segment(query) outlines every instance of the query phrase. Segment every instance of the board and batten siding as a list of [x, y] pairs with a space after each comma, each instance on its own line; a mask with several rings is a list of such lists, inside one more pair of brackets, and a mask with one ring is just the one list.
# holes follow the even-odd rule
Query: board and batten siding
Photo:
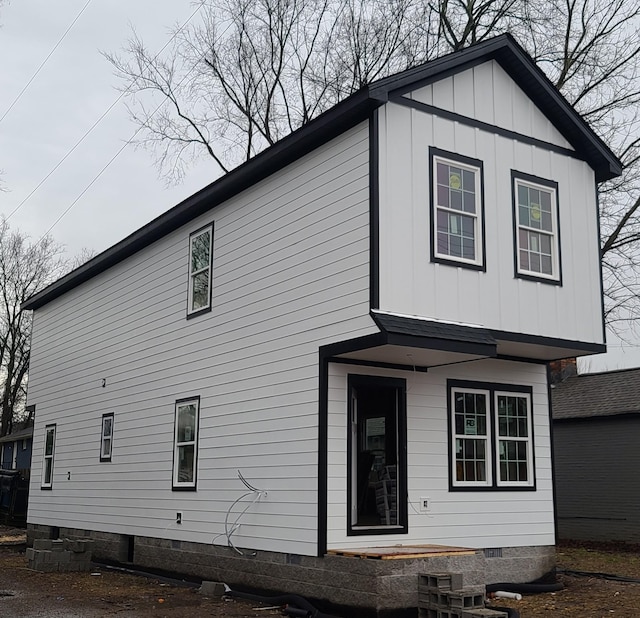
[[621, 541], [637, 543], [640, 526], [640, 509], [638, 472], [640, 468], [640, 451], [637, 446], [640, 435], [640, 418], [636, 414], [618, 416], [554, 421], [554, 447], [557, 494], [558, 533], [560, 538], [605, 541]]
[[[596, 194], [593, 170], [583, 160], [537, 145], [391, 102], [379, 110], [380, 244], [380, 310], [473, 324], [504, 331], [596, 343], [603, 343]], [[484, 170], [485, 272], [430, 261], [429, 146], [483, 161]], [[408, 97], [565, 148], [570, 146], [497, 63], [491, 61], [413, 92]], [[514, 231], [511, 170], [558, 182], [562, 286], [514, 277]]]
[[[470, 363], [429, 369], [427, 373], [331, 364], [329, 370], [328, 427], [328, 549], [382, 545], [431, 543], [475, 548], [537, 546], [553, 545], [555, 541], [549, 421], [546, 369], [544, 365], [495, 360], [483, 360]], [[406, 380], [407, 428], [408, 534], [396, 534], [347, 536], [347, 382], [349, 374], [396, 377]], [[511, 384], [532, 387], [533, 430], [535, 453], [536, 491], [449, 491], [447, 392], [447, 379]], [[420, 512], [421, 497], [429, 497], [429, 510], [425, 513]]]
[[[33, 467], [28, 519], [30, 523], [225, 545], [224, 522], [231, 505], [247, 491], [237, 476], [238, 469], [251, 484], [269, 493], [246, 512], [232, 542], [241, 547], [313, 555], [317, 552], [318, 349], [321, 345], [378, 331], [369, 316], [369, 154], [368, 123], [361, 124], [99, 275], [35, 311], [28, 401], [36, 406]], [[200, 396], [197, 492], [172, 492], [174, 404], [177, 399]], [[212, 312], [186, 320], [189, 233], [214, 221]], [[40, 490], [45, 425], [57, 423], [52, 491]], [[99, 462], [101, 415], [114, 412], [113, 461]], [[235, 506], [230, 521], [253, 499], [251, 495]], [[182, 512], [182, 525], [175, 524], [177, 511]]]

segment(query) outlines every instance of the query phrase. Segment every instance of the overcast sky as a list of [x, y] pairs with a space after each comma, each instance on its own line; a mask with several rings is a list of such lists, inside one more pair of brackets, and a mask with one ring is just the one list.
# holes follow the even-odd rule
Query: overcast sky
[[[53, 226], [51, 233], [74, 256], [84, 247], [99, 253], [213, 180], [219, 172], [207, 160], [191, 171], [181, 185], [168, 188], [158, 176], [149, 152], [128, 146], [96, 181], [98, 175], [136, 130], [121, 100], [62, 164], [56, 171], [52, 171], [119, 96], [112, 67], [99, 52], [117, 52], [124, 44], [133, 26], [151, 50], [160, 51], [170, 39], [169, 27], [198, 19], [197, 5], [188, 0], [66, 0], [62, 2], [47, 0], [14, 0], [0, 7], [0, 119], [0, 156], [1, 181], [8, 191], [0, 193], [0, 214], [10, 217], [9, 224], [38, 239]], [[592, 371], [640, 365], [640, 356], [636, 349], [610, 335], [611, 353], [603, 357], [590, 357], [582, 366]], [[20, 93], [77, 17], [76, 21], [24, 93]], [[59, 222], [54, 222], [86, 191]]]
[[[160, 50], [170, 39], [168, 28], [177, 23], [184, 24], [198, 8], [188, 0], [153, 1], [149, 0], [66, 0], [62, 2], [47, 0], [14, 0], [0, 7], [0, 119], [76, 18], [76, 22], [27, 89], [0, 123], [0, 166], [3, 184], [8, 191], [0, 194], [0, 213], [8, 216], [19, 206], [8, 222], [36, 239], [42, 236], [87, 187], [136, 130], [121, 100], [77, 148], [32, 196], [28, 196], [54, 168], [119, 96], [112, 67], [99, 52], [118, 52], [129, 36], [133, 25], [152, 50]], [[85, 248], [102, 251], [213, 180], [217, 171], [208, 162], [192, 172], [182, 185], [168, 189], [158, 177], [149, 152], [128, 146], [51, 231], [56, 240], [65, 245], [71, 255]]]

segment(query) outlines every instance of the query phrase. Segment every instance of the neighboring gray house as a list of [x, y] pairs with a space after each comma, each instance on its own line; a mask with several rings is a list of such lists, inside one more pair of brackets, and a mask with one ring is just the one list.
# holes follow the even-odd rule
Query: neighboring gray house
[[31, 464], [33, 433], [33, 426], [18, 429], [0, 439], [0, 469], [11, 470], [30, 470]]
[[[284, 590], [392, 614], [417, 605], [417, 571], [447, 569], [446, 556], [453, 555], [472, 581], [532, 580], [553, 568], [555, 542], [547, 361], [605, 351], [599, 256], [597, 184], [621, 174], [621, 164], [510, 36], [504, 35], [369, 85], [28, 300], [23, 307], [34, 312], [28, 403], [35, 406], [34, 455], [28, 521], [30, 535], [93, 535], [97, 555], [145, 566], [165, 566], [233, 584]], [[375, 547], [403, 555], [398, 560], [361, 560], [344, 556]], [[443, 545], [444, 563], [407, 557]], [[240, 556], [226, 546], [245, 548]]]
[[574, 376], [552, 387], [552, 402], [558, 533], [562, 539], [639, 542], [640, 536], [640, 447], [640, 368]]

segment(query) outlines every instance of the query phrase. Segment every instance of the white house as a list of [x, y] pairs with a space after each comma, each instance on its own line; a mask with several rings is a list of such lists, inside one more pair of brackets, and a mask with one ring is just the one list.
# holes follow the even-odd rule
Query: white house
[[[531, 580], [553, 567], [554, 505], [546, 361], [605, 351], [599, 247], [597, 184], [620, 174], [621, 164], [511, 37], [506, 34], [369, 85], [291, 135], [191, 197], [27, 301], [34, 317], [28, 404], [36, 406], [32, 481], [28, 519], [31, 537], [54, 534], [94, 536], [100, 555], [147, 566], [172, 565], [173, 569], [266, 589], [283, 589], [382, 612], [397, 596], [398, 609], [416, 598], [415, 581], [393, 597], [352, 574], [369, 562], [336, 555], [373, 547], [444, 545], [470, 556], [469, 570], [489, 581]], [[397, 576], [418, 559], [386, 561], [371, 577]], [[330, 576], [342, 570], [353, 575], [332, 583]]]

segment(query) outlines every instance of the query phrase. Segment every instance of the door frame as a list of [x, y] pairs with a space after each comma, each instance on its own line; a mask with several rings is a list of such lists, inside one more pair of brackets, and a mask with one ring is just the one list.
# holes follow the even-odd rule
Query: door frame
[[[346, 474], [347, 478], [346, 501], [347, 536], [365, 535], [408, 534], [407, 455], [407, 416], [406, 393], [406, 380], [402, 378], [395, 378], [384, 376], [352, 374], [348, 373], [347, 378], [347, 418], [346, 429], [347, 433]], [[353, 408], [351, 394], [353, 389], [372, 387], [373, 386], [396, 390], [397, 444], [397, 525], [363, 526], [352, 526], [352, 504], [354, 488], [354, 474], [353, 467], [354, 447], [352, 435], [352, 420], [356, 412]]]

